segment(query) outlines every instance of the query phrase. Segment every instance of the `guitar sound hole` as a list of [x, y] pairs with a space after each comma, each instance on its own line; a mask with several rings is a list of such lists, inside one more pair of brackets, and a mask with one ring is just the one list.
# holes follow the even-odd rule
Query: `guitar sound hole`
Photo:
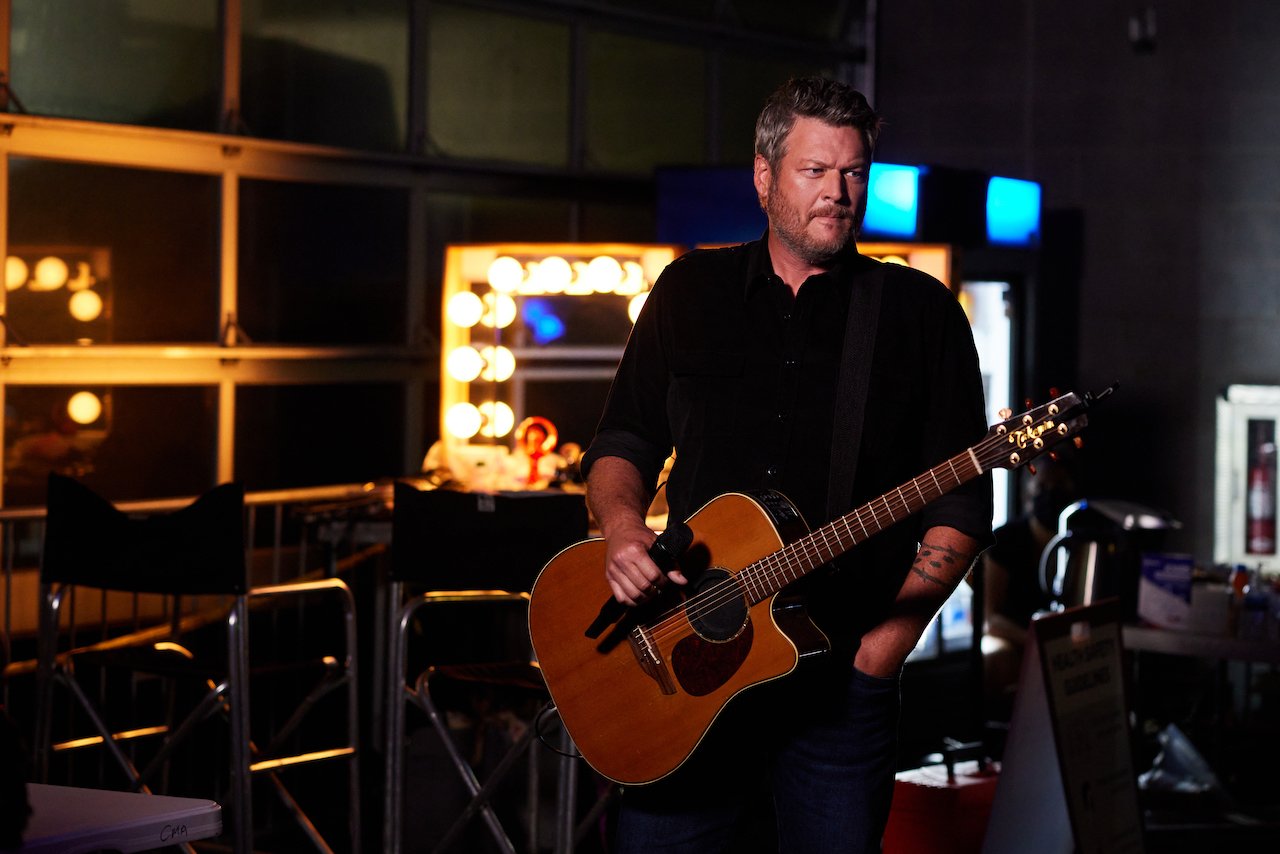
[[713, 641], [723, 641], [735, 637], [747, 623], [748, 608], [741, 589], [727, 570], [713, 568], [706, 571], [690, 585], [693, 589], [686, 602], [687, 613], [693, 628], [703, 638]]

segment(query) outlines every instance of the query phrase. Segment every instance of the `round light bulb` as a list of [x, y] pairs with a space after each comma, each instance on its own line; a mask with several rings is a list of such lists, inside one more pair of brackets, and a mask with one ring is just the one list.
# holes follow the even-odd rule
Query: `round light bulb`
[[647, 299], [648, 293], [646, 292], [633, 296], [628, 304], [628, 316], [634, 324], [637, 320], [644, 304]]
[[69, 300], [69, 310], [72, 317], [81, 322], [89, 322], [95, 320], [101, 315], [103, 308], [103, 301], [99, 294], [91, 290], [81, 290], [73, 294]]
[[517, 259], [507, 256], [502, 256], [495, 259], [488, 268], [488, 282], [494, 290], [503, 293], [510, 293], [515, 291], [524, 280], [524, 268]]
[[455, 404], [446, 411], [445, 420], [445, 426], [450, 435], [460, 439], [468, 439], [476, 435], [481, 429], [483, 418], [477, 407], [470, 403], [465, 402]]
[[484, 305], [479, 296], [470, 291], [463, 291], [455, 294], [449, 299], [446, 310], [446, 315], [450, 322], [459, 327], [468, 328], [475, 326], [481, 319], [484, 312]]
[[593, 259], [587, 266], [586, 275], [592, 289], [598, 293], [613, 293], [624, 279], [624, 270], [617, 260], [610, 256], [600, 256]]
[[460, 382], [471, 382], [480, 376], [481, 372], [485, 367], [485, 358], [471, 346], [461, 346], [451, 351], [446, 359], [446, 370], [449, 376]]
[[514, 322], [517, 314], [516, 304], [513, 298], [506, 294], [500, 293], [489, 293], [484, 296], [481, 322], [487, 327], [506, 328]]
[[5, 269], [6, 289], [12, 291], [22, 287], [27, 281], [29, 274], [29, 268], [24, 260], [16, 256], [7, 256]]
[[535, 282], [541, 292], [548, 293], [563, 293], [570, 284], [572, 277], [572, 269], [570, 265], [564, 258], [557, 256], [548, 256], [540, 262], [531, 277]]
[[633, 261], [627, 261], [622, 265], [623, 275], [622, 281], [615, 287], [615, 293], [622, 295], [632, 295], [640, 293], [646, 289], [646, 282], [644, 269], [640, 263]]
[[69, 271], [67, 264], [62, 259], [55, 256], [46, 256], [37, 262], [34, 269], [34, 278], [31, 286], [33, 290], [48, 291], [60, 288], [68, 281]]
[[67, 412], [69, 416], [75, 423], [83, 425], [91, 424], [99, 419], [103, 408], [102, 403], [98, 396], [88, 391], [82, 391], [72, 395], [67, 404]]
[[514, 413], [510, 406], [504, 402], [487, 401], [480, 404], [479, 411], [484, 423], [479, 432], [486, 437], [502, 437], [510, 433], [515, 423]]
[[479, 352], [486, 364], [481, 374], [481, 378], [491, 382], [495, 381], [500, 382], [506, 381], [513, 375], [515, 368], [515, 358], [511, 351], [503, 346], [486, 346]]

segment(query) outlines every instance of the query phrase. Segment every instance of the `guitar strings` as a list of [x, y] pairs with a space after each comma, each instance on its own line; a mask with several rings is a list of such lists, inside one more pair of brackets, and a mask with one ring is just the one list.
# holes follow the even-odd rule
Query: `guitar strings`
[[[788, 583], [794, 582], [822, 563], [833, 559], [886, 527], [874, 505], [879, 501], [883, 503], [891, 524], [899, 520], [894, 510], [903, 511], [903, 520], [932, 501], [993, 467], [1006, 453], [1004, 448], [1010, 441], [1010, 435], [988, 435], [970, 448], [892, 490], [898, 497], [891, 502], [887, 493], [827, 523], [796, 541], [744, 567], [725, 582], [691, 597], [660, 615], [651, 628], [652, 640], [664, 640], [671, 635], [682, 633], [684, 621], [692, 622], [739, 598], [752, 596], [748, 585], [751, 580], [757, 580], [757, 586], [766, 589], [784, 571], [796, 569], [800, 570]], [[834, 535], [837, 545], [843, 546], [838, 553], [827, 544], [828, 557], [823, 561], [819, 539], [826, 543], [829, 534]], [[903, 493], [904, 488], [914, 488], [921, 500], [920, 507], [911, 510], [911, 502]], [[944, 488], [938, 481], [938, 474], [949, 474], [955, 483]], [[837, 530], [842, 525], [852, 541], [846, 547]], [[851, 518], [857, 522], [863, 534], [859, 540], [850, 525]], [[863, 516], [864, 511], [869, 512], [874, 529], [868, 532]], [[969, 471], [963, 478], [955, 472], [958, 460]], [[927, 475], [933, 482], [933, 488], [921, 489], [920, 482]], [[1043, 448], [1013, 465], [1020, 465], [1041, 452]], [[773, 594], [767, 593], [749, 603], [748, 607]], [[976, 471], [970, 451], [978, 460]]]

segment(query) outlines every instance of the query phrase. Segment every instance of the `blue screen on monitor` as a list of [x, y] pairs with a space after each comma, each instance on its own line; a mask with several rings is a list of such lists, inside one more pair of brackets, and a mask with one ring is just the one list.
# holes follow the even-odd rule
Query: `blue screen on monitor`
[[1041, 186], [1036, 182], [1000, 177], [993, 177], [988, 181], [986, 207], [987, 240], [993, 244], [1016, 246], [1034, 246], [1038, 243], [1040, 226]]
[[919, 204], [919, 180], [921, 171], [919, 167], [879, 163], [873, 163], [869, 174], [868, 203], [863, 226], [863, 234], [869, 236], [889, 237], [912, 239], [917, 237]]

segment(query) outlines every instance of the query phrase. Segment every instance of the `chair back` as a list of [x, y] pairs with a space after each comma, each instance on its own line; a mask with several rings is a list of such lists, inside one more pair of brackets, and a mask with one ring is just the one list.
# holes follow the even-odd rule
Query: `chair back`
[[49, 474], [46, 528], [40, 580], [133, 592], [190, 595], [243, 594], [248, 590], [244, 532], [244, 490], [240, 484], [220, 484], [181, 510], [135, 518], [119, 510], [107, 500], [72, 478], [54, 473]]
[[434, 590], [495, 589], [527, 592], [543, 565], [561, 549], [587, 537], [587, 514], [583, 495], [550, 491], [495, 493], [471, 493], [448, 490], [420, 490], [410, 484], [397, 481], [394, 492], [391, 581], [421, 583]]

